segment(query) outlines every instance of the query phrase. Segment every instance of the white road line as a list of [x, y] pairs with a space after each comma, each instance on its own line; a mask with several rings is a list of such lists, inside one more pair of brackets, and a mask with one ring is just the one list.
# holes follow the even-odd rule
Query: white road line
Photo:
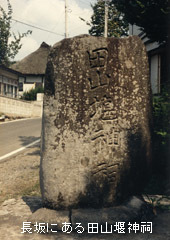
[[35, 118], [30, 118], [18, 119], [10, 121], [4, 122], [0, 122], [0, 125], [7, 124], [7, 123], [11, 123], [21, 121], [30, 120], [39, 119], [42, 117], [39, 117]]
[[1, 158], [0, 156], [0, 161], [8, 157], [12, 156], [12, 155], [17, 153], [27, 148], [32, 146], [37, 143], [40, 142], [40, 139], [37, 140], [23, 147], [11, 152], [7, 154], [2, 156]]

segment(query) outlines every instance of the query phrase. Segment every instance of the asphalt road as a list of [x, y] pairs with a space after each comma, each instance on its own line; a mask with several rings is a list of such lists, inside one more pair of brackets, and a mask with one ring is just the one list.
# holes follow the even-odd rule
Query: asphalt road
[[0, 124], [0, 157], [5, 155], [9, 153], [27, 145], [39, 139], [41, 134], [41, 123], [42, 119], [41, 118], [37, 118], [35, 119], [31, 119], [16, 121]]

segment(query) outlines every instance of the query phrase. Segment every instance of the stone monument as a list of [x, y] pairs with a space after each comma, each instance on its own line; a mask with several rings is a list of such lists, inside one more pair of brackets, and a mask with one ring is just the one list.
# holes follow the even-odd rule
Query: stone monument
[[40, 175], [41, 190], [44, 203], [47, 207], [57, 210], [66, 210], [80, 208], [94, 208], [111, 207], [120, 204], [130, 196], [140, 193], [150, 166], [151, 156], [151, 145], [150, 126], [151, 122], [150, 109], [151, 104], [150, 99], [150, 86], [148, 74], [148, 61], [144, 45], [139, 38], [135, 36], [121, 39], [113, 38], [94, 37], [86, 35], [82, 35], [77, 37], [62, 40], [53, 47], [49, 55], [46, 73], [43, 120]]

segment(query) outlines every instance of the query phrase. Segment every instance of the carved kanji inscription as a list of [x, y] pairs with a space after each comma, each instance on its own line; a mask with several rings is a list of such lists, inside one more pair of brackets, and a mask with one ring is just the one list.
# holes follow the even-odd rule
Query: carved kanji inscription
[[41, 189], [44, 205], [48, 207], [56, 209], [91, 208], [101, 208], [113, 206], [125, 200], [132, 194], [138, 194], [146, 176], [147, 164], [150, 158], [150, 92], [148, 74], [147, 56], [142, 41], [137, 37], [119, 38], [112, 38], [94, 37], [85, 35], [65, 39], [53, 46], [49, 55], [46, 73], [45, 90], [43, 114], [40, 174]]

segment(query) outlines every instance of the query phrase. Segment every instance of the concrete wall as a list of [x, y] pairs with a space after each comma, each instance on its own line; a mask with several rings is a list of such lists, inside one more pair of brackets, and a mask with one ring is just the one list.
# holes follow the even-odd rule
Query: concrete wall
[[43, 101], [44, 95], [44, 93], [37, 93], [37, 101]]
[[9, 116], [24, 117], [41, 117], [42, 115], [43, 102], [41, 101], [32, 101], [32, 102], [15, 99], [3, 96], [0, 96], [0, 112], [4, 114]]

